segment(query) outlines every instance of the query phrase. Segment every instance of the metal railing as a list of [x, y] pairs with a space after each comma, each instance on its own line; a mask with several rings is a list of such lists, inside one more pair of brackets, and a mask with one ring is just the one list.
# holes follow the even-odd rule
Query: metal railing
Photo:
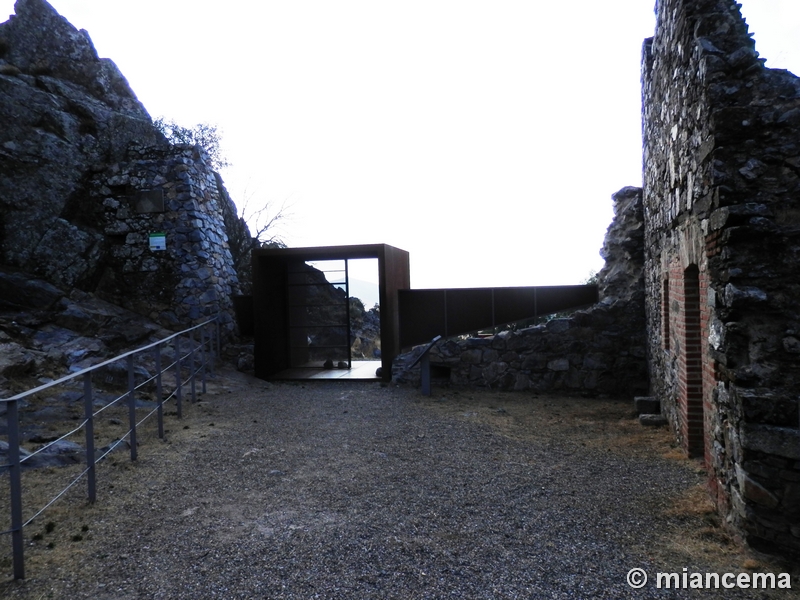
[[420, 365], [420, 371], [421, 387], [423, 395], [427, 396], [431, 396], [431, 379], [430, 356], [430, 352], [435, 345], [442, 339], [442, 335], [437, 335], [422, 349], [420, 354], [404, 369], [408, 371], [419, 363]]
[[[96, 465], [127, 439], [130, 449], [130, 461], [137, 460], [137, 427], [155, 414], [157, 418], [158, 438], [164, 438], [164, 403], [175, 400], [177, 418], [182, 418], [183, 387], [189, 384], [192, 402], [196, 401], [196, 375], [201, 375], [202, 394], [206, 392], [206, 373], [213, 377], [214, 358], [220, 355], [220, 328], [216, 318], [171, 335], [166, 338], [120, 355], [49, 383], [0, 401], [5, 404], [8, 427], [8, 463], [0, 466], [0, 472], [9, 471], [11, 527], [0, 535], [11, 534], [14, 579], [24, 579], [23, 529], [57, 501], [86, 475], [89, 503], [96, 501]], [[20, 402], [57, 386], [71, 383], [80, 385], [77, 378], [82, 378], [83, 421], [75, 428], [31, 453], [22, 456], [20, 441]], [[44, 456], [48, 449], [81, 431], [85, 429], [85, 468], [67, 485], [26, 520], [23, 516], [21, 471], [28, 461], [34, 466], [36, 455]], [[92, 373], [124, 360], [127, 371], [127, 390], [95, 411], [92, 378]], [[128, 431], [96, 454], [94, 427], [97, 416], [114, 406], [122, 406], [127, 403]], [[146, 386], [154, 387], [155, 405], [146, 415], [137, 421], [136, 392]], [[151, 351], [155, 374], [137, 384], [134, 357], [144, 357]], [[162, 375], [174, 373], [174, 388], [167, 397], [163, 397]], [[162, 367], [162, 359], [170, 343], [173, 347], [172, 362]], [[188, 379], [184, 380], [184, 372], [188, 372]]]

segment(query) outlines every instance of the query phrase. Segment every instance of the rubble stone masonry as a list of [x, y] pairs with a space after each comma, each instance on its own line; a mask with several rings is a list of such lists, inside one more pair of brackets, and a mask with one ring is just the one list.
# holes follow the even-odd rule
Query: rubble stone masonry
[[648, 352], [651, 392], [658, 397], [684, 451], [705, 461], [712, 493], [727, 524], [756, 548], [800, 554], [800, 300], [800, 80], [788, 71], [765, 68], [737, 4], [731, 0], [658, 0], [656, 35], [644, 43], [642, 76], [643, 92], [645, 273]]

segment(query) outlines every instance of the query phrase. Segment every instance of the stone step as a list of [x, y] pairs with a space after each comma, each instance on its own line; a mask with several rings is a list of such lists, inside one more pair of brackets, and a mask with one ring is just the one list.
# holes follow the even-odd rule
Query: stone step
[[645, 426], [655, 427], [662, 426], [667, 424], [667, 418], [660, 414], [639, 414], [639, 423]]
[[660, 402], [661, 401], [652, 396], [639, 396], [634, 398], [634, 402], [637, 414], [639, 415], [646, 414], [659, 414], [661, 411]]

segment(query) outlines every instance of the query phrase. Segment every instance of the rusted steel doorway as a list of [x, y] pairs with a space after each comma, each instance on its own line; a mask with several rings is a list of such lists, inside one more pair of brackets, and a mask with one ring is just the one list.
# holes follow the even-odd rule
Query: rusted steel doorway
[[[335, 363], [342, 361], [351, 367], [346, 319], [339, 308], [333, 307], [324, 311], [309, 308], [314, 302], [325, 303], [334, 297], [327, 291], [322, 294], [313, 293], [328, 287], [344, 287], [343, 297], [348, 296], [346, 270], [347, 261], [358, 259], [377, 259], [378, 265], [382, 380], [391, 380], [391, 362], [400, 351], [397, 291], [410, 288], [409, 256], [406, 251], [384, 244], [327, 247], [259, 249], [253, 252], [254, 364], [256, 376], [263, 379], [273, 378], [299, 364], [320, 359], [309, 341], [311, 331], [326, 328], [332, 332], [330, 347], [325, 349]], [[345, 265], [344, 281], [322, 281], [309, 267], [309, 263], [339, 261]], [[343, 352], [346, 347], [348, 354], [346, 358], [332, 355]]]

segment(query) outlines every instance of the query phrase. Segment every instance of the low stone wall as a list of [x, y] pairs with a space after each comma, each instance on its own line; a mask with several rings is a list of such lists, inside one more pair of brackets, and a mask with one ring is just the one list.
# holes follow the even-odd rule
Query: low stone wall
[[[431, 365], [435, 372], [446, 377], [451, 384], [482, 386], [506, 390], [530, 390], [538, 392], [563, 392], [594, 396], [603, 395], [629, 397], [646, 394], [648, 390], [643, 281], [643, 226], [640, 188], [626, 187], [613, 195], [615, 218], [608, 230], [601, 254], [606, 260], [606, 265], [597, 276], [601, 301], [593, 307], [528, 328], [502, 331], [496, 335], [447, 340], [436, 345], [431, 351]], [[396, 380], [418, 382], [420, 368], [408, 369], [422, 348], [418, 349], [395, 359], [393, 371]]]
[[505, 390], [578, 393], [591, 396], [612, 395], [630, 397], [647, 392], [647, 377], [644, 339], [640, 333], [628, 331], [624, 324], [624, 315], [618, 309], [601, 304], [590, 310], [577, 312], [566, 318], [555, 318], [544, 324], [515, 331], [502, 331], [498, 335], [446, 341], [431, 351], [431, 366], [448, 369], [450, 383], [481, 386]]

